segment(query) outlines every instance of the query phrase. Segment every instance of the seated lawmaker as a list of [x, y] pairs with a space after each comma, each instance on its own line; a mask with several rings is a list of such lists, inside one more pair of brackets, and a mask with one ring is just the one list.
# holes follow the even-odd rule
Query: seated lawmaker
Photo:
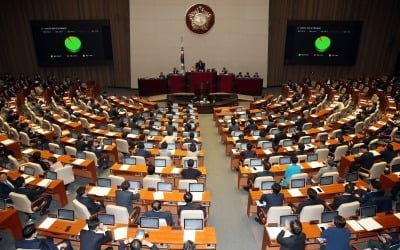
[[359, 200], [354, 194], [354, 190], [355, 188], [353, 183], [347, 183], [344, 188], [345, 192], [341, 195], [338, 196], [334, 198], [333, 203], [329, 206], [334, 210], [336, 210], [341, 204], [353, 202]]
[[202, 172], [197, 169], [193, 168], [194, 164], [195, 161], [193, 159], [189, 159], [187, 162], [187, 168], [183, 169], [181, 173], [183, 179], [193, 179], [197, 180], [197, 178], [201, 176]]
[[[264, 194], [261, 197], [259, 201], [262, 203], [266, 203], [264, 207], [257, 207], [257, 209], [264, 209], [266, 213], [267, 211], [268, 213], [269, 208], [275, 206], [282, 206], [283, 204], [284, 199], [284, 195], [280, 193], [281, 189], [281, 187], [278, 183], [274, 183], [272, 186], [272, 193]], [[256, 221], [261, 224], [261, 222], [260, 218], [255, 218]]]
[[[287, 220], [284, 227], [278, 235], [277, 240], [280, 245], [280, 249], [283, 250], [304, 250], [305, 248], [305, 244], [306, 236], [302, 231], [302, 225], [300, 221], [299, 220], [295, 220], [290, 222], [290, 224]], [[292, 235], [288, 237], [285, 237], [285, 230], [289, 231]]]
[[[127, 209], [129, 214], [131, 214], [132, 213], [134, 209], [133, 205], [133, 201], [139, 201], [140, 199], [140, 194], [139, 194], [137, 189], [132, 192], [128, 190], [130, 186], [130, 182], [126, 180], [121, 183], [121, 189], [117, 190], [116, 193], [116, 205], [124, 207], [128, 208]], [[140, 208], [138, 206], [139, 210], [140, 212]]]
[[350, 236], [351, 236], [350, 232], [348, 228], [345, 228], [346, 222], [345, 218], [339, 215], [334, 217], [334, 226], [336, 227], [329, 227], [325, 230], [321, 231], [321, 238], [322, 238], [326, 239], [326, 243], [325, 250], [335, 250], [339, 249], [344, 250], [350, 250], [352, 249], [350, 245]]
[[152, 204], [152, 210], [150, 211], [145, 212], [144, 215], [146, 217], [151, 217], [164, 218], [169, 226], [171, 226], [173, 223], [172, 215], [171, 212], [167, 211], [162, 211], [162, 206], [160, 201], [159, 200], [155, 200]]
[[88, 197], [88, 193], [85, 187], [83, 186], [82, 186], [78, 188], [76, 192], [77, 194], [76, 199], [81, 203], [86, 206], [90, 213], [92, 215], [101, 211], [104, 211], [105, 209], [102, 203], [98, 201], [94, 201], [92, 198]]
[[322, 204], [321, 205], [325, 206], [325, 201], [318, 198], [318, 196], [317, 191], [311, 188], [308, 188], [307, 190], [307, 194], [308, 198], [307, 199], [303, 199], [299, 205], [296, 209], [296, 214], [300, 214], [303, 208], [307, 206], [318, 205]]
[[57, 244], [55, 244], [52, 238], [38, 238], [38, 231], [36, 230], [36, 226], [33, 224], [27, 224], [23, 229], [22, 233], [23, 239], [16, 240], [15, 243], [15, 247], [19, 249], [30, 249], [53, 250], [62, 249], [69, 250], [73, 250], [73, 248], [68, 240], [65, 240]]
[[184, 195], [184, 200], [186, 204], [184, 205], [180, 205], [178, 208], [178, 213], [179, 217], [180, 215], [183, 210], [202, 210], [205, 218], [207, 216], [206, 212], [206, 208], [198, 204], [196, 204], [192, 202], [193, 198], [193, 196], [190, 192], [186, 192]]
[[291, 158], [291, 164], [287, 166], [286, 170], [284, 174], [284, 177], [280, 184], [282, 186], [286, 187], [288, 186], [293, 175], [296, 174], [301, 173], [301, 166], [297, 164], [298, 162], [298, 157], [294, 156], [292, 157]]
[[88, 230], [82, 229], [79, 236], [80, 240], [80, 249], [100, 250], [101, 249], [101, 245], [107, 242], [109, 242], [113, 239], [111, 231], [104, 225], [99, 221], [98, 217], [94, 216], [87, 220]]

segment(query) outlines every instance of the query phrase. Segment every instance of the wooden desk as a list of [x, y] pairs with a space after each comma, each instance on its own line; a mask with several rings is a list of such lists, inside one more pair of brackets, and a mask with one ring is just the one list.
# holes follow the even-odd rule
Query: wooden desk
[[18, 213], [18, 211], [13, 208], [8, 208], [5, 210], [0, 210], [0, 230], [5, 231], [3, 230], [10, 231], [11, 231], [15, 241], [22, 238], [22, 227], [20, 219]]
[[391, 173], [389, 174], [382, 174], [380, 178], [380, 182], [382, 186], [383, 189], [388, 192], [389, 191], [394, 187], [400, 185], [400, 177], [396, 174]]
[[[394, 228], [398, 228], [400, 224], [400, 219], [395, 216], [396, 215], [391, 214], [379, 213], [374, 218], [378, 223], [382, 225], [382, 228], [371, 232], [364, 230], [358, 231], [354, 231], [347, 223], [346, 227], [350, 230], [351, 236], [351, 242], [360, 242], [360, 240], [371, 238], [376, 236], [376, 233], [384, 230]], [[316, 239], [320, 237], [321, 233], [320, 229], [318, 228], [318, 224], [311, 224], [307, 222], [303, 222], [302, 225], [303, 231], [306, 236], [306, 245], [314, 245], [316, 249], [319, 249], [319, 244]], [[280, 246], [278, 242], [269, 234], [268, 227], [264, 226], [262, 250], [273, 249], [279, 249]], [[311, 249], [314, 249], [313, 246], [310, 246]]]
[[[82, 219], [75, 219], [75, 221], [68, 221], [56, 219], [56, 221], [48, 228], [38, 228], [39, 233], [44, 236], [51, 237], [55, 239], [69, 239], [74, 246], [79, 246], [79, 233], [86, 225], [86, 221]], [[149, 237], [145, 239], [155, 244], [157, 244], [160, 249], [166, 248], [171, 249], [182, 249], [183, 243], [183, 230], [175, 230], [170, 227], [161, 227], [157, 230], [146, 230], [149, 235]], [[203, 231], [197, 231], [195, 243], [196, 245], [196, 249], [217, 249], [217, 243], [215, 227], [205, 227]], [[127, 234], [128, 238], [134, 238], [138, 229], [134, 227], [128, 227], [128, 232]], [[117, 224], [114, 226], [108, 228], [112, 231], [119, 227], [127, 227], [127, 225], [121, 224]], [[103, 245], [111, 246], [115, 249], [117, 249], [117, 242], [110, 242]], [[68, 226], [70, 226], [70, 230], [66, 233], [65, 231]]]
[[[331, 199], [337, 194], [344, 192], [344, 183], [337, 183], [331, 185], [319, 186], [323, 191], [323, 193], [318, 193], [318, 197], [323, 200]], [[256, 201], [260, 199], [263, 193], [262, 191], [257, 191], [249, 190], [248, 201], [247, 212], [247, 216], [249, 217], [254, 214], [256, 214], [257, 210]], [[281, 189], [281, 193], [285, 196], [284, 203], [298, 203], [307, 197], [307, 189], [312, 186], [308, 186], [299, 189], [303, 196], [294, 197], [289, 193], [289, 189]], [[360, 180], [356, 182], [357, 189], [366, 189], [368, 186], [368, 184]]]
[[[179, 190], [174, 190], [171, 192], [164, 192], [164, 198], [159, 200], [164, 202], [162, 206], [164, 211], [170, 211], [173, 215], [178, 215], [177, 211], [180, 202], [184, 202], [184, 192], [180, 192]], [[145, 211], [144, 212], [151, 210], [151, 205], [155, 199], [154, 200], [154, 195], [155, 191], [149, 191], [146, 189], [139, 190], [140, 197], [140, 201]], [[110, 190], [107, 195], [103, 196], [98, 196], [90, 194], [88, 195], [96, 200], [102, 201], [110, 203], [115, 204], [117, 187], [113, 186]], [[200, 204], [205, 207], [208, 215], [210, 214], [211, 198], [210, 192], [206, 190], [203, 194], [201, 200], [194, 201], [192, 202]], [[87, 186], [89, 192], [93, 186]]]
[[22, 159], [23, 156], [22, 155], [20, 146], [18, 141], [13, 140], [8, 138], [6, 135], [2, 134], [0, 134], [0, 143], [4, 144], [5, 145], [7, 149], [13, 151], [14, 155], [14, 157], [18, 159]]
[[79, 123], [68, 120], [58, 115], [54, 114], [53, 117], [58, 124], [59, 126], [60, 124], [61, 128], [67, 128], [69, 131], [74, 132], [82, 132], [83, 129], [81, 124]]
[[[110, 172], [115, 175], [121, 176], [128, 180], [142, 181], [147, 174], [147, 165], [130, 165], [129, 170], [120, 170], [122, 164], [116, 163], [110, 168]], [[176, 168], [172, 166], [166, 166], [161, 174], [164, 179], [167, 182], [173, 183], [174, 186], [177, 187], [179, 186], [179, 182], [182, 178], [180, 173], [184, 168]], [[207, 172], [206, 167], [201, 166], [197, 169], [203, 173], [198, 179], [198, 183], [206, 183]]]
[[[59, 201], [61, 207], [65, 207], [68, 203], [68, 199], [66, 193], [64, 183], [62, 179], [58, 179], [56, 180], [51, 182], [46, 188], [47, 193], [48, 193], [52, 195], [52, 199], [55, 200]], [[7, 174], [10, 178], [15, 180], [17, 178], [22, 175], [19, 171], [15, 170], [11, 171], [7, 172]], [[34, 186], [38, 186], [37, 184], [44, 179], [36, 175], [35, 180], [28, 183], [29, 185]]]

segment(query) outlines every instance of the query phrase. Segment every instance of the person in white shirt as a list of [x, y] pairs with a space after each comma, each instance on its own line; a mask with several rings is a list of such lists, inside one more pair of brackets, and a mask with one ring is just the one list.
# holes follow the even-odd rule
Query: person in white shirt
[[53, 171], [54, 171], [63, 167], [63, 164], [54, 157], [53, 156], [48, 159], [50, 163], [50, 170]]
[[177, 139], [173, 134], [173, 131], [168, 131], [167, 134], [167, 136], [164, 136], [163, 141], [162, 139], [161, 143], [165, 142], [169, 144], [175, 144], [175, 143]]
[[167, 149], [168, 145], [168, 143], [166, 142], [162, 142], [160, 146], [161, 146], [159, 150], [159, 154], [160, 156], [164, 156], [171, 157], [172, 155], [171, 151]]
[[188, 148], [187, 155], [185, 156], [192, 157], [198, 157], [199, 153], [197, 150], [196, 144], [195, 143], [191, 143]]

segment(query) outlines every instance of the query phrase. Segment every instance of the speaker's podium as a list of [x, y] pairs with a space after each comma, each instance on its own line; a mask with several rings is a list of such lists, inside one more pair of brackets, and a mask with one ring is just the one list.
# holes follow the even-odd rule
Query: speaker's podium
[[185, 80], [183, 75], [181, 74], [168, 74], [168, 78], [167, 76], [168, 82], [168, 93], [186, 92], [185, 85]]
[[186, 73], [187, 83], [187, 92], [195, 92], [200, 90], [198, 89], [203, 89], [200, 91], [204, 93], [205, 89], [203, 88], [208, 87], [208, 93], [211, 93], [216, 91], [216, 89], [215, 84], [216, 86], [217, 73], [215, 72], [188, 72]]

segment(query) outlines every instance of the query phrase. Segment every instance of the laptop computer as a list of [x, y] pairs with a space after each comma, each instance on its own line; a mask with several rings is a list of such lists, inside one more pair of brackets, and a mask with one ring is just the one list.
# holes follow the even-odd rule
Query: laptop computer
[[291, 163], [291, 158], [289, 157], [280, 157], [279, 160], [279, 164], [282, 165], [286, 165]]
[[97, 181], [97, 186], [102, 187], [111, 187], [111, 179], [107, 178], [98, 178]]
[[24, 169], [24, 174], [33, 176], [35, 173], [35, 169], [33, 167], [29, 166], [25, 166]]
[[286, 147], [293, 146], [293, 141], [291, 140], [284, 140], [283, 143], [283, 147]]
[[74, 210], [64, 209], [60, 208], [58, 209], [58, 213], [57, 215], [58, 219], [66, 220], [70, 221], [74, 221], [75, 217], [74, 216]]
[[302, 140], [302, 141], [304, 145], [308, 145], [311, 144], [312, 140], [311, 141], [311, 137], [307, 137]]
[[189, 183], [189, 192], [204, 192], [205, 190], [205, 188], [203, 183]]
[[250, 159], [250, 166], [262, 166], [262, 159], [260, 158], [252, 158], [254, 159]]
[[126, 158], [124, 158], [124, 164], [131, 165], [136, 165], [136, 158], [128, 157]]
[[53, 180], [57, 180], [57, 173], [53, 171], [47, 171], [45, 174], [45, 178], [48, 179]]
[[150, 142], [144, 142], [144, 148], [147, 149], [153, 149], [154, 148], [154, 144]]
[[184, 219], [184, 230], [203, 230], [204, 224], [203, 219]]
[[103, 223], [105, 225], [114, 226], [115, 222], [115, 216], [111, 214], [99, 214], [101, 213], [97, 214], [97, 216], [101, 223]]
[[264, 141], [262, 144], [262, 148], [265, 149], [269, 149], [273, 147], [273, 142], [269, 141]]
[[103, 140], [103, 144], [106, 145], [112, 145], [112, 139], [108, 138], [104, 138]]
[[129, 181], [129, 189], [132, 190], [139, 189], [137, 190], [141, 189], [141, 182], [139, 181]]
[[153, 229], [159, 229], [159, 218], [157, 217], [140, 217], [139, 222], [140, 228]]
[[358, 173], [356, 172], [354, 173], [347, 173], [345, 177], [346, 182], [354, 182], [358, 180]]
[[54, 153], [58, 155], [63, 155], [64, 153], [64, 149], [62, 148], [55, 148], [55, 152]]
[[318, 159], [318, 154], [308, 154], [307, 157], [307, 161], [310, 162], [317, 161]]
[[86, 159], [86, 153], [84, 152], [77, 152], [76, 156], [77, 156], [78, 159]]
[[333, 176], [323, 176], [325, 177], [321, 177], [320, 180], [320, 185], [329, 185], [333, 184]]
[[283, 227], [285, 226], [285, 222], [288, 221], [290, 223], [292, 221], [294, 221], [298, 219], [298, 214], [294, 214], [292, 215], [286, 215], [280, 216], [280, 226]]
[[267, 191], [272, 190], [272, 185], [276, 184], [275, 183], [275, 181], [262, 181], [261, 184], [261, 190], [263, 191]]
[[361, 218], [372, 217], [376, 216], [376, 212], [377, 208], [374, 204], [374, 206], [368, 206], [360, 207], [359, 213], [360, 211], [360, 216]]
[[301, 188], [306, 186], [305, 179], [295, 179], [291, 180], [291, 188]]
[[162, 192], [172, 192], [173, 187], [172, 183], [164, 182], [157, 182], [157, 191]]
[[326, 211], [321, 214], [321, 223], [332, 223], [335, 216], [336, 217], [338, 215], [338, 211]]

